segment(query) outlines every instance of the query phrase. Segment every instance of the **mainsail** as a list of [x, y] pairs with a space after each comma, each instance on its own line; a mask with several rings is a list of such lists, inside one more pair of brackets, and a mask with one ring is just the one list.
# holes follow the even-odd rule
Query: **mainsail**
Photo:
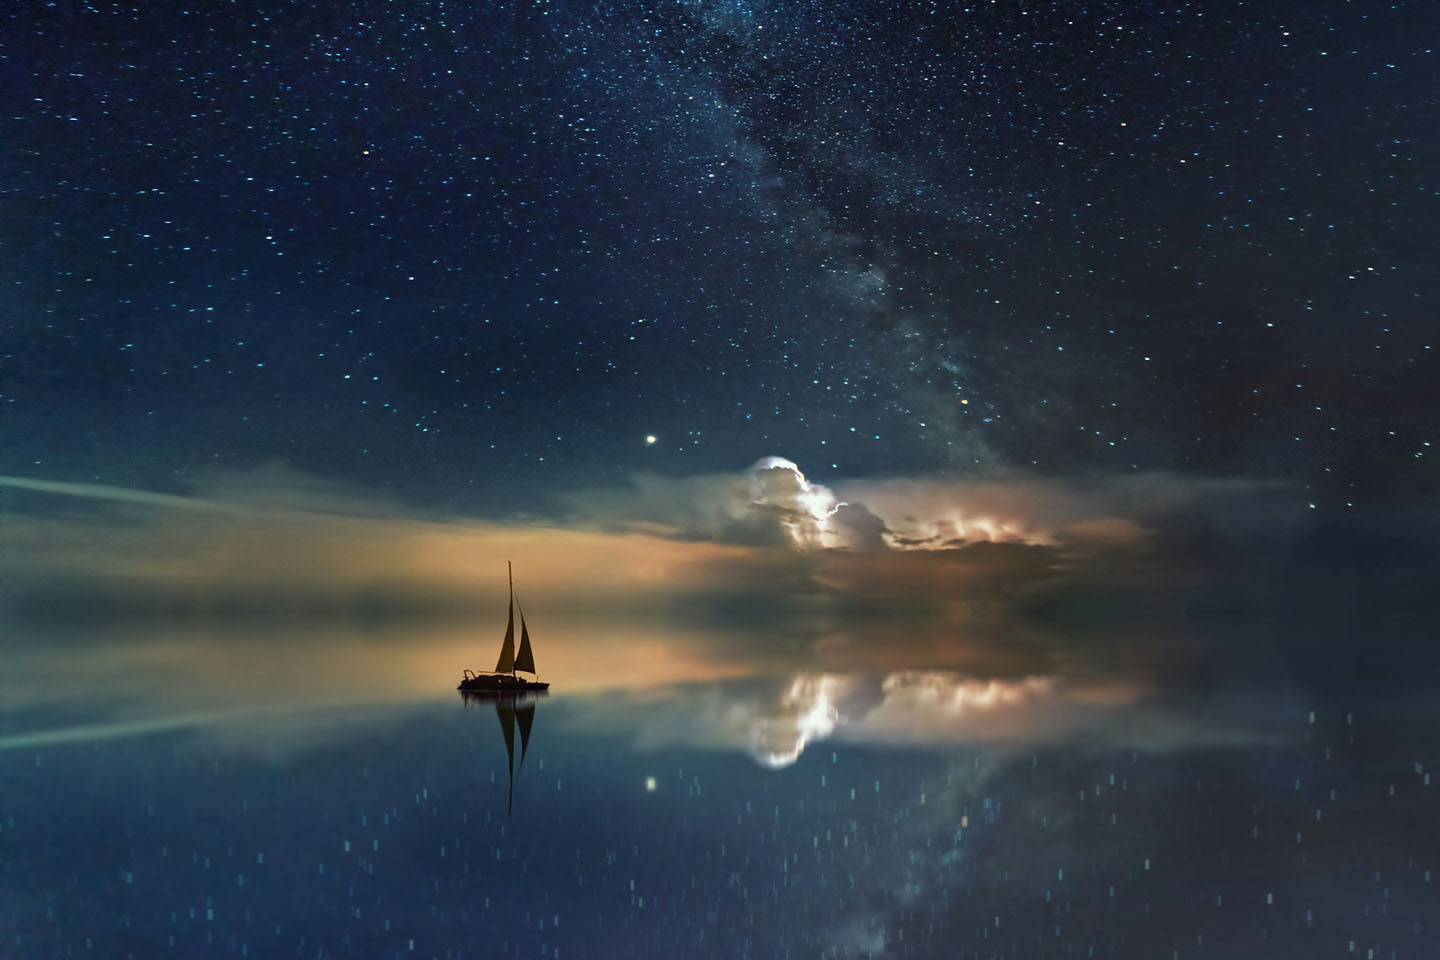
[[495, 673], [513, 673], [515, 666], [514, 621], [513, 606], [510, 611], [503, 643]]
[[[507, 561], [507, 569], [510, 581], [510, 594], [507, 606], [508, 615], [507, 626], [501, 651], [495, 673], [513, 673], [515, 669], [514, 615], [513, 568]], [[528, 651], [528, 642], [524, 650]], [[522, 630], [523, 628], [523, 613], [522, 615]], [[529, 657], [533, 661], [533, 654]]]

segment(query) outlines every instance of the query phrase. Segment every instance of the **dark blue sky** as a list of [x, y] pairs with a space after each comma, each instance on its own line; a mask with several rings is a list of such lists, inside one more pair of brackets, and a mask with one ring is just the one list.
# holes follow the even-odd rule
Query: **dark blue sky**
[[1291, 478], [1334, 506], [1434, 483], [1436, 233], [1436, 13], [1427, 3], [1089, 4], [443, 4], [10, 4], [0, 24], [0, 203], [0, 404], [0, 455], [9, 473], [172, 489], [208, 472], [271, 461], [463, 508], [540, 505], [548, 493], [651, 471], [731, 470], [778, 452], [820, 477], [1029, 469], [1055, 474], [1160, 469]]
[[[16, 2], [0, 8], [0, 700], [0, 948], [23, 956], [105, 948], [235, 955], [483, 954], [724, 956], [1257, 955], [1423, 955], [1435, 909], [1434, 715], [1435, 642], [1436, 460], [1440, 6], [1419, 2], [664, 2]], [[509, 560], [554, 698], [541, 707], [510, 820], [494, 712], [418, 706], [495, 659]]]

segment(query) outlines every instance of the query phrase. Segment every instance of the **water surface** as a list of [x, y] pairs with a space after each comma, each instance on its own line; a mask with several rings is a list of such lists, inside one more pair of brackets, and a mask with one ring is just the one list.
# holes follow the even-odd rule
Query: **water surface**
[[1040, 672], [990, 677], [932, 665], [891, 670], [735, 666], [707, 675], [707, 637], [674, 638], [647, 672], [629, 661], [575, 671], [535, 706], [530, 737], [507, 753], [501, 704], [461, 702], [448, 673], [474, 634], [417, 631], [236, 631], [156, 630], [144, 635], [33, 634], [18, 642], [0, 726], [0, 930], [8, 956], [859, 957], [869, 956], [1416, 957], [1432, 956], [1440, 851], [1432, 770], [1437, 714], [1428, 701], [1316, 700], [1287, 689], [1230, 685], [1181, 696], [1123, 677]]

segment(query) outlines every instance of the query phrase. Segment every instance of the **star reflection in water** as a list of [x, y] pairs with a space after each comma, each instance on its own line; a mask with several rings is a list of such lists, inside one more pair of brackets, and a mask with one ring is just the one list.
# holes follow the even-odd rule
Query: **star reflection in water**
[[[145, 725], [132, 695], [102, 702], [8, 701], [0, 743], [0, 927], [11, 956], [47, 956], [98, 949], [134, 953], [368, 955], [473, 956], [912, 956], [1073, 955], [1302, 957], [1347, 952], [1423, 956], [1428, 919], [1440, 908], [1432, 873], [1440, 862], [1432, 768], [1440, 721], [1431, 702], [1305, 699], [1277, 687], [1178, 695], [1128, 678], [1039, 672], [1007, 677], [908, 667], [887, 672], [806, 670], [712, 682], [598, 688], [546, 698], [543, 738], [533, 734], [538, 700], [448, 699], [451, 694], [308, 706], [229, 693], [208, 712], [174, 711]], [[314, 674], [276, 682], [291, 692], [322, 681]], [[506, 750], [501, 753], [486, 715], [494, 708]]]

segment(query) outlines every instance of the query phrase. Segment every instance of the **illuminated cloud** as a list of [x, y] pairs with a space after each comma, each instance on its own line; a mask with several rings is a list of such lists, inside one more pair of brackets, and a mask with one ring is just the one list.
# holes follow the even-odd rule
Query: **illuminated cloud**
[[[502, 613], [505, 561], [514, 561], [520, 597], [534, 617], [590, 634], [595, 625], [624, 625], [635, 636], [704, 630], [727, 638], [724, 648], [700, 655], [715, 676], [818, 669], [829, 673], [941, 668], [1006, 678], [1053, 671], [1065, 655], [1118, 664], [1131, 654], [1116, 639], [1134, 632], [1113, 628], [1142, 616], [1175, 618], [1235, 568], [1231, 557], [1191, 534], [1257, 511], [1257, 492], [1241, 483], [1191, 487], [1173, 478], [1144, 477], [1073, 485], [1023, 478], [983, 483], [888, 480], [818, 484], [785, 459], [771, 456], [736, 474], [678, 477], [638, 476], [626, 487], [576, 492], [561, 519], [523, 521], [440, 515], [342, 489], [280, 468], [220, 476], [190, 496], [0, 477], [0, 516], [9, 549], [0, 553], [0, 608], [29, 617], [113, 623], [164, 616], [232, 623], [280, 618], [491, 621]], [[933, 517], [991, 517], [985, 538], [959, 541], [957, 528], [918, 544]], [[1076, 622], [1107, 625], [1080, 642], [1047, 639]]]
[[[222, 474], [191, 496], [0, 476], [9, 550], [0, 556], [0, 600], [31, 609], [74, 610], [76, 597], [88, 597], [92, 609], [152, 609], [162, 612], [361, 609], [389, 613], [464, 611], [486, 605], [478, 597], [508, 559], [522, 572], [521, 587], [570, 612], [656, 613], [699, 598], [750, 597], [753, 609], [811, 609], [822, 595], [843, 606], [893, 603], [900, 611], [960, 613], [1034, 597], [1061, 584], [1152, 581], [1188, 561], [1190, 530], [1281, 524], [1285, 512], [1255, 484], [1150, 476], [1071, 484], [1018, 477], [986, 482], [882, 480], [816, 484], [792, 461], [768, 456], [741, 473], [684, 477], [638, 476], [626, 487], [575, 492], [560, 519], [522, 521], [428, 514], [273, 466], [244, 474]], [[82, 511], [62, 506], [83, 500]]]
[[781, 547], [804, 550], [849, 545], [843, 526], [831, 522], [842, 505], [829, 488], [810, 482], [795, 463], [778, 456], [763, 458], [741, 473], [675, 477], [645, 474], [636, 475], [627, 487], [577, 491], [563, 499], [570, 506], [569, 523], [608, 529], [640, 530], [676, 539], [717, 542], [750, 547]]
[[[1292, 498], [1265, 484], [1156, 475], [1071, 481], [1015, 476], [999, 481], [888, 479], [818, 483], [790, 461], [773, 456], [737, 473], [686, 477], [638, 476], [624, 487], [576, 491], [556, 518], [523, 520], [461, 516], [418, 510], [278, 468], [219, 475], [189, 496], [0, 476], [0, 513], [7, 549], [0, 552], [0, 610], [35, 621], [77, 619], [96, 626], [167, 616], [227, 625], [287, 620], [377, 622], [503, 623], [505, 560], [515, 561], [518, 593], [536, 625], [588, 640], [566, 653], [567, 662], [590, 662], [586, 650], [611, 649], [607, 637], [655, 637], [648, 659], [666, 669], [642, 670], [620, 645], [615, 662], [654, 682], [753, 675], [890, 675], [937, 669], [1010, 684], [1024, 677], [1085, 675], [1076, 664], [1113, 679], [1165, 671], [1207, 677], [1251, 656], [1244, 639], [1188, 640], [1191, 611], [1249, 609], [1257, 604], [1248, 584], [1281, 582], [1295, 526]], [[771, 719], [756, 732], [744, 718], [734, 739], [783, 757], [794, 750], [788, 719]], [[808, 699], [795, 728], [807, 742], [821, 735], [829, 713]], [[1343, 594], [1303, 587], [1307, 616]], [[900, 726], [898, 690], [877, 718]], [[1310, 653], [1331, 640], [1300, 633]], [[978, 702], [986, 692], [960, 688], [961, 701]], [[827, 701], [845, 716], [839, 691], [828, 688]], [[755, 717], [776, 714], [774, 705], [758, 705]], [[1288, 594], [1268, 587], [1264, 603]], [[483, 668], [487, 653], [462, 665]]]
[[[643, 475], [624, 488], [576, 493], [562, 518], [524, 521], [434, 514], [325, 484], [278, 468], [222, 476], [190, 496], [20, 478], [0, 478], [0, 606], [42, 638], [60, 635], [50, 624], [71, 620], [79, 642], [29, 642], [14, 628], [0, 698], [36, 706], [90, 689], [149, 707], [117, 715], [118, 730], [139, 731], [254, 707], [283, 714], [299, 706], [422, 699], [449, 690], [447, 677], [492, 664], [506, 603], [504, 562], [512, 559], [544, 674], [566, 692], [648, 693], [644, 712], [625, 721], [639, 742], [679, 741], [745, 751], [767, 766], [784, 766], [825, 737], [893, 742], [1023, 742], [1085, 733], [1139, 746], [1241, 734], [1168, 711], [1166, 700], [1202, 697], [1232, 675], [1271, 669], [1268, 653], [1240, 629], [1203, 637], [1192, 624], [1196, 610], [1250, 611], [1249, 583], [1267, 583], [1267, 600], [1295, 589], [1307, 617], [1345, 594], [1326, 568], [1310, 580], [1285, 580], [1293, 533], [1289, 501], [1266, 485], [1151, 475], [1072, 483], [1016, 476], [1003, 483], [888, 479], [817, 484], [789, 460], [768, 458], [739, 473], [675, 478]], [[1282, 676], [1300, 663], [1314, 676], [1353, 655], [1344, 637], [1307, 629], [1274, 670]], [[157, 616], [189, 625], [166, 634], [168, 646], [145, 636]], [[964, 539], [935, 518], [957, 516], [984, 533]], [[1302, 557], [1366, 556], [1362, 547], [1302, 552]], [[692, 686], [743, 680], [759, 684], [694, 694]]]
[[890, 478], [836, 481], [832, 487], [811, 480], [795, 462], [774, 455], [760, 460], [742, 473], [680, 477], [640, 474], [626, 487], [579, 491], [564, 499], [570, 508], [569, 522], [612, 529], [645, 530], [661, 536], [755, 546], [784, 546], [801, 551], [844, 550], [945, 551], [981, 543], [1008, 543], [1041, 546], [1084, 544], [1140, 545], [1178, 518], [1198, 518], [1227, 530], [1294, 526], [1304, 506], [1281, 485], [1235, 478], [1200, 479], [1158, 472], [1067, 481], [1029, 476], [1016, 472], [977, 479]]

